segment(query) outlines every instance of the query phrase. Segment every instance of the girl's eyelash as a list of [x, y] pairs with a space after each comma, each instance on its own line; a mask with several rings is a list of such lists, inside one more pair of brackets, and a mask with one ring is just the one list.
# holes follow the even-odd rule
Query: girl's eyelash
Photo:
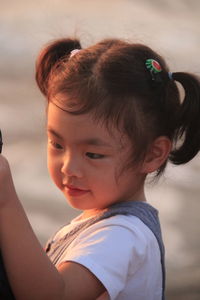
[[62, 146], [59, 144], [51, 140], [49, 140], [50, 144], [55, 148], [58, 149], [62, 149]]
[[86, 152], [86, 156], [87, 156], [92, 159], [101, 159], [105, 157], [105, 155], [101, 154], [94, 153], [88, 152]]
[[[95, 160], [96, 159], [101, 159], [105, 157], [105, 155], [96, 153], [88, 152], [86, 152], [86, 156], [90, 158], [91, 159]], [[62, 150], [64, 148], [59, 144], [57, 143], [52, 140], [49, 140], [49, 142], [54, 149], [58, 150]]]

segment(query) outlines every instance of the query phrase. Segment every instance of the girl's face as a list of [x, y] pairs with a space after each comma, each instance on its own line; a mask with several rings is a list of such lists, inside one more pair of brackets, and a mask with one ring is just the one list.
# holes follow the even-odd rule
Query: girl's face
[[133, 169], [126, 170], [120, 174], [120, 171], [126, 162], [130, 154], [131, 145], [128, 139], [122, 138], [122, 134], [116, 130], [108, 131], [103, 124], [95, 122], [89, 114], [77, 115], [72, 115], [62, 110], [50, 102], [48, 109], [48, 119], [47, 123], [48, 139], [48, 166], [51, 177], [60, 190], [63, 192], [71, 206], [75, 208], [89, 212], [105, 208], [110, 205], [120, 201], [139, 200], [144, 200], [143, 187], [145, 176], [141, 171], [141, 167], [137, 166]]

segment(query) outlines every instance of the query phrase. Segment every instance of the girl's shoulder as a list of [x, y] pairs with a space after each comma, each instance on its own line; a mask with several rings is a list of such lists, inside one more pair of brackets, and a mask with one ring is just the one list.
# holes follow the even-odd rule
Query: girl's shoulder
[[[74, 241], [73, 245], [77, 243], [84, 241], [82, 240], [96, 239], [100, 237], [106, 236], [106, 239], [113, 239], [117, 238], [116, 242], [121, 240], [125, 241], [126, 238], [128, 243], [132, 243], [135, 247], [138, 243], [144, 247], [150, 243], [155, 243], [155, 247], [157, 247], [157, 242], [155, 237], [151, 230], [137, 217], [132, 215], [123, 215], [119, 214], [114, 216], [101, 220], [93, 224], [81, 231], [77, 238]], [[70, 232], [72, 232], [76, 227], [81, 225], [84, 221], [79, 218], [79, 216], [74, 219], [69, 224], [64, 226], [58, 231], [54, 237], [54, 240], [61, 239]]]
[[[157, 274], [155, 278], [161, 278], [160, 254], [157, 242], [153, 234], [150, 230], [138, 217], [131, 215], [121, 215], [119, 214], [99, 221], [86, 228], [80, 232], [63, 253], [59, 260], [59, 264], [68, 261], [77, 263], [83, 265], [101, 281], [113, 300], [120, 291], [125, 290], [128, 283], [127, 278], [133, 277], [131, 284], [131, 289], [135, 289], [132, 285], [139, 281], [144, 280], [139, 284], [143, 286], [143, 281], [147, 280], [148, 276], [153, 272]], [[71, 229], [76, 227], [77, 222], [75, 221], [61, 229], [59, 234], [62, 239]]]
[[[142, 277], [146, 278], [148, 273], [152, 273], [153, 269], [158, 275], [157, 277], [161, 278], [160, 250], [156, 238], [149, 228], [137, 217], [130, 215], [115, 215], [115, 216], [102, 220], [92, 225], [81, 232], [73, 241], [69, 246], [63, 257], [61, 262], [68, 260], [84, 265], [88, 269], [107, 286], [106, 278], [107, 274], [115, 278], [111, 286], [121, 285], [118, 279], [124, 276], [124, 281], [128, 274], [135, 277], [138, 271]], [[116, 279], [113, 274], [118, 274]], [[101, 276], [97, 272], [101, 270]], [[120, 275], [118, 273], [120, 269]]]
[[112, 236], [117, 232], [118, 236], [123, 235], [127, 235], [127, 237], [131, 237], [132, 239], [130, 240], [140, 240], [144, 242], [148, 242], [150, 240], [154, 239], [156, 240], [154, 235], [150, 229], [141, 221], [139, 217], [132, 215], [123, 215], [119, 214], [105, 219], [103, 219], [92, 225], [86, 229], [82, 232], [82, 236], [88, 235], [89, 233], [96, 232], [100, 232], [104, 234]]

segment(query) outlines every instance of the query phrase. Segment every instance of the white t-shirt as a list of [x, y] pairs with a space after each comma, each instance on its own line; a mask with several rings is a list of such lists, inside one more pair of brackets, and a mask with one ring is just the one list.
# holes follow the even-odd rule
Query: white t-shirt
[[[160, 259], [160, 250], [156, 238], [150, 229], [137, 217], [130, 215], [117, 215], [112, 217], [102, 220], [89, 227], [80, 233], [69, 246], [66, 251], [58, 261], [56, 265], [66, 261], [72, 261], [80, 264], [88, 269], [100, 280], [107, 290], [98, 300], [162, 300], [162, 271]], [[64, 227], [55, 235], [54, 240], [59, 239], [76, 226], [86, 220], [80, 220], [80, 216], [72, 220], [70, 224]]]

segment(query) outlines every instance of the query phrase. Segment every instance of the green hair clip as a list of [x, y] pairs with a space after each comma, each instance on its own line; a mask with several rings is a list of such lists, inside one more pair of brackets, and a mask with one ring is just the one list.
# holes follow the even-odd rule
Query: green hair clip
[[147, 70], [148, 68], [151, 72], [155, 73], [158, 73], [162, 71], [162, 69], [160, 65], [156, 60], [152, 59], [147, 59], [145, 65], [146, 63]]
[[[146, 67], [150, 72], [152, 77], [152, 80], [156, 80], [157, 75], [161, 72], [162, 72], [162, 70], [161, 66], [156, 60], [152, 59], [147, 59], [145, 63]], [[160, 81], [159, 79], [158, 81]]]

